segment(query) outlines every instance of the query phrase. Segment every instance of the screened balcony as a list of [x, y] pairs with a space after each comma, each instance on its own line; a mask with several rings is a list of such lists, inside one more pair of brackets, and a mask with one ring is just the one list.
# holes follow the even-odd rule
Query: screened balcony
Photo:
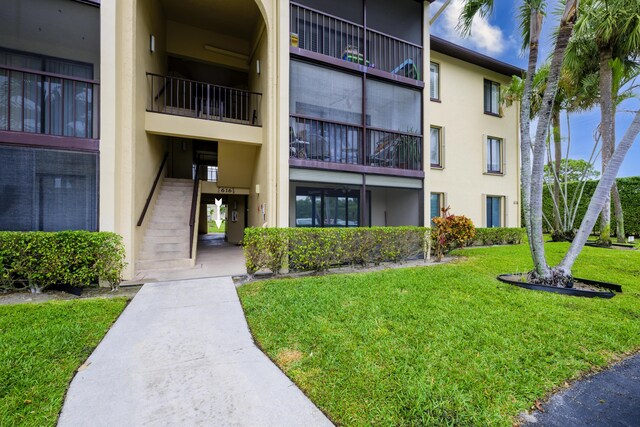
[[417, 171], [422, 171], [422, 136], [417, 134], [402, 133], [366, 128], [366, 140], [363, 139], [364, 131], [363, 127], [343, 123], [331, 122], [297, 116], [290, 116], [290, 158], [346, 165], [356, 165]]
[[47, 72], [4, 66], [0, 66], [0, 131], [8, 131], [86, 139], [99, 139], [98, 109], [99, 103], [99, 83], [94, 80]]
[[[293, 48], [326, 56], [331, 58], [361, 65], [373, 70], [378, 70], [396, 76], [413, 80], [422, 81], [423, 77], [422, 63], [423, 59], [422, 47], [418, 44], [408, 41], [339, 17], [323, 12], [298, 3], [290, 2], [290, 43]], [[402, 21], [397, 25], [404, 25]]]
[[362, 77], [336, 68], [331, 68], [293, 59], [290, 63], [290, 91], [289, 95], [290, 118], [289, 122], [290, 164], [296, 166], [332, 169], [355, 170], [353, 166], [378, 168], [379, 173], [388, 174], [401, 173], [397, 170], [412, 171], [422, 171], [423, 140], [422, 135], [422, 92], [416, 88], [392, 84], [380, 79], [368, 78], [363, 81]]

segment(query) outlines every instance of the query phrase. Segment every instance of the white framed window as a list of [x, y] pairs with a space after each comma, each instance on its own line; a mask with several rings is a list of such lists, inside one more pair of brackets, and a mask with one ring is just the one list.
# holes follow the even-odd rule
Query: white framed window
[[443, 128], [435, 126], [430, 126], [430, 164], [432, 168], [444, 168], [443, 137]]
[[440, 100], [440, 65], [431, 61], [430, 66], [430, 98], [433, 100]]
[[487, 228], [504, 227], [504, 205], [505, 197], [503, 196], [487, 195], [485, 201], [485, 222]]
[[496, 82], [485, 79], [484, 82], [484, 112], [487, 114], [496, 115], [500, 115], [500, 84]]
[[504, 166], [504, 141], [503, 139], [491, 136], [487, 136], [483, 139], [485, 140], [484, 157], [485, 161], [484, 170], [486, 174], [495, 174], [500, 175], [504, 174], [505, 167]]
[[442, 216], [442, 209], [444, 208], [445, 200], [445, 194], [438, 192], [431, 192], [430, 195], [430, 214], [431, 224], [433, 227], [433, 220], [434, 218]]

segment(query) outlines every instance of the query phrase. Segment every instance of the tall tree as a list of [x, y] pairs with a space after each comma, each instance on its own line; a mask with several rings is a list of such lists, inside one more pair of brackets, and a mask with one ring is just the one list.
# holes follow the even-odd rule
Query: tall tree
[[[615, 124], [616, 102], [621, 80], [625, 73], [624, 69], [629, 70], [635, 68], [628, 63], [640, 55], [640, 2], [636, 0], [583, 0], [580, 10], [581, 16], [575, 27], [575, 36], [572, 41], [574, 45], [582, 45], [584, 51], [592, 49], [597, 52], [598, 64], [598, 68], [601, 118], [599, 130], [602, 138], [602, 168], [603, 174], [615, 150]], [[600, 239], [603, 244], [611, 244], [610, 218], [612, 206], [608, 197], [601, 212]], [[624, 221], [617, 187], [614, 180], [611, 195], [614, 201], [617, 223], [617, 239], [624, 242]], [[570, 59], [575, 48], [569, 47]], [[614, 81], [617, 73], [618, 82]]]
[[[615, 152], [591, 200], [586, 214], [570, 249], [561, 263], [553, 268], [549, 266], [545, 258], [542, 224], [542, 201], [546, 143], [553, 104], [557, 91], [561, 67], [569, 40], [578, 15], [578, 0], [566, 0], [559, 22], [547, 82], [538, 118], [538, 122], [534, 139], [530, 135], [530, 118], [532, 83], [537, 65], [539, 36], [544, 14], [544, 2], [540, 0], [524, 0], [520, 9], [521, 25], [525, 47], [529, 47], [529, 62], [525, 82], [520, 114], [521, 134], [523, 211], [534, 267], [529, 277], [536, 282], [564, 286], [571, 282], [571, 269], [582, 249], [609, 192], [624, 158], [640, 132], [640, 111], [638, 111]], [[461, 13], [460, 26], [468, 35], [474, 18], [478, 14], [487, 16], [493, 9], [493, 0], [467, 0]]]
[[[562, 161], [560, 175], [569, 182], [575, 182], [583, 180], [597, 180], [600, 176], [600, 172], [596, 170], [592, 163], [582, 159], [573, 159], [569, 158]], [[545, 167], [545, 174], [544, 181], [550, 184], [554, 182], [555, 169], [547, 167]]]

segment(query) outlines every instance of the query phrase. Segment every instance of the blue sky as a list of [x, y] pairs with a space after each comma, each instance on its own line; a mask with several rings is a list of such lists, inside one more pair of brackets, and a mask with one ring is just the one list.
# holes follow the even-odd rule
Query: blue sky
[[[519, 1], [495, 1], [493, 15], [484, 19], [476, 17], [470, 38], [461, 38], [455, 27], [457, 23], [462, 0], [453, 0], [449, 6], [432, 27], [432, 34], [522, 68], [526, 68], [527, 58], [521, 51], [522, 41], [517, 17]], [[593, 148], [594, 132], [599, 122], [600, 110], [596, 108], [589, 112], [572, 114], [570, 118], [571, 144], [570, 157], [588, 160]], [[553, 0], [549, 2], [547, 17], [543, 25], [541, 52], [539, 64], [547, 58], [552, 49], [551, 33], [558, 18], [552, 13], [558, 2]], [[640, 140], [635, 141], [620, 170], [618, 176], [640, 176]], [[640, 102], [637, 98], [622, 103], [616, 118], [617, 142], [621, 138], [632, 118], [632, 113], [620, 110], [639, 110]], [[438, 0], [431, 5], [432, 14], [439, 8], [443, 0]], [[567, 123], [563, 114], [563, 138], [567, 137]], [[595, 167], [600, 170], [599, 158]], [[563, 149], [566, 153], [566, 141]]]

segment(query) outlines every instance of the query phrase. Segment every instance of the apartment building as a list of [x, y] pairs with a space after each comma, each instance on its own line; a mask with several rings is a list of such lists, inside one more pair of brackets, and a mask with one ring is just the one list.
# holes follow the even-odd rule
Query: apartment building
[[388, 225], [427, 225], [445, 204], [482, 226], [518, 226], [518, 143], [516, 107], [502, 108], [499, 101], [499, 88], [522, 70], [433, 37], [428, 32], [429, 1], [410, 0], [299, 0], [295, 2], [280, 0], [121, 0], [117, 1], [9, 0], [0, 12], [0, 215], [0, 230], [100, 229], [123, 235], [129, 264], [126, 279], [146, 269], [194, 265], [198, 232], [206, 232], [206, 205], [221, 199], [227, 207], [226, 240], [240, 243], [246, 226], [293, 227], [346, 227]]

